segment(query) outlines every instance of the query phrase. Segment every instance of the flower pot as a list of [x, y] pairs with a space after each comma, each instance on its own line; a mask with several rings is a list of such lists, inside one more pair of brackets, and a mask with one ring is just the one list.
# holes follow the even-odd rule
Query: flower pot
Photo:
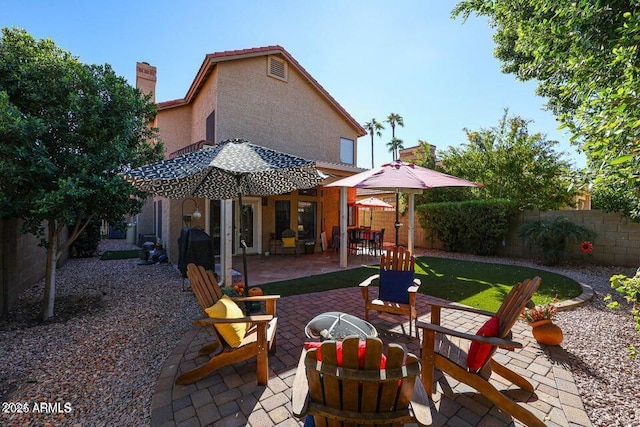
[[541, 344], [548, 345], [558, 345], [562, 342], [563, 338], [563, 333], [560, 327], [554, 324], [551, 319], [546, 319], [531, 323], [532, 333], [537, 342]]

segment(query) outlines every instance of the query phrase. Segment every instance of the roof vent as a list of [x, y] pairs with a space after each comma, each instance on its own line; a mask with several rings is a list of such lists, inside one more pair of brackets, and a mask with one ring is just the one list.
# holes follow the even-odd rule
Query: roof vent
[[267, 67], [267, 75], [269, 76], [286, 82], [288, 79], [288, 71], [287, 62], [279, 57], [273, 56], [268, 56]]

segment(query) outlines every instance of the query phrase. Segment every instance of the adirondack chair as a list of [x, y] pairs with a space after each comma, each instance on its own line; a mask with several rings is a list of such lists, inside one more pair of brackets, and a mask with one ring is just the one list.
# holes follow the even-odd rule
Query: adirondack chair
[[[202, 347], [199, 352], [199, 356], [211, 356], [206, 363], [178, 376], [176, 380], [176, 384], [189, 384], [197, 381], [207, 376], [214, 371], [224, 366], [253, 358], [257, 359], [257, 383], [265, 386], [268, 382], [268, 352], [275, 350], [277, 320], [276, 313], [276, 301], [280, 297], [272, 294], [263, 296], [241, 297], [232, 298], [236, 303], [264, 301], [267, 314], [255, 315], [239, 318], [209, 318], [192, 321], [198, 326], [209, 326], [215, 337], [215, 341]], [[190, 262], [187, 267], [187, 276], [197, 300], [203, 311], [212, 306], [222, 298], [223, 294], [212, 271], [207, 270]], [[216, 326], [238, 324], [250, 321], [252, 325], [238, 346], [233, 347], [224, 338]]]
[[[468, 307], [453, 304], [445, 300], [430, 300], [431, 310], [431, 323], [417, 321], [417, 327], [423, 331], [423, 338], [421, 354], [422, 374], [422, 381], [430, 397], [434, 389], [434, 367], [456, 379], [474, 388], [500, 408], [528, 426], [544, 426], [545, 424], [489, 382], [492, 371], [528, 392], [533, 393], [534, 389], [531, 383], [510, 369], [496, 361], [493, 357], [497, 347], [509, 350], [522, 348], [522, 344], [511, 340], [512, 335], [511, 330], [523, 310], [542, 282], [538, 276], [524, 281], [514, 286], [503, 302], [497, 313], [493, 313]], [[492, 317], [475, 335], [457, 331], [440, 326], [441, 309], [465, 311]]]
[[347, 337], [343, 342], [324, 341], [319, 349], [310, 349], [302, 354], [294, 380], [292, 392], [292, 413], [300, 419], [312, 415], [316, 426], [354, 426], [363, 423], [370, 425], [400, 426], [413, 421], [422, 426], [431, 424], [431, 414], [430, 401], [419, 379], [420, 366], [417, 357], [412, 354], [406, 354], [402, 346], [390, 343], [385, 357], [382, 352], [383, 348], [382, 341], [377, 338], [370, 338], [361, 342], [357, 336]]
[[[413, 337], [413, 325], [417, 316], [415, 307], [416, 295], [421, 283], [419, 279], [414, 277], [414, 271], [415, 257], [402, 247], [395, 247], [380, 257], [380, 274], [372, 275], [361, 283], [359, 285], [365, 304], [365, 320], [369, 321], [369, 310], [373, 310], [409, 316], [409, 335]], [[379, 279], [378, 298], [374, 299], [370, 297], [369, 286], [374, 279]]]

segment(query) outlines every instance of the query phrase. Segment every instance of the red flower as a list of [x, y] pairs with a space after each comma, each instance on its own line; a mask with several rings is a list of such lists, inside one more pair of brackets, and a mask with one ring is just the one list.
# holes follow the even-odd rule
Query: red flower
[[580, 251], [581, 249], [582, 253], [587, 254], [591, 253], [593, 249], [593, 245], [591, 242], [585, 241], [583, 242], [582, 242], [580, 246]]

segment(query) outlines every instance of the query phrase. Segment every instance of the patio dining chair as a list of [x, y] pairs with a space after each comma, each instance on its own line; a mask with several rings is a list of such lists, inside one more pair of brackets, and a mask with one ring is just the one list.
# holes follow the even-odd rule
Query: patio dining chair
[[[431, 307], [431, 323], [418, 321], [416, 326], [424, 332], [421, 352], [422, 380], [428, 394], [432, 395], [434, 388], [434, 369], [436, 368], [457, 380], [472, 387], [504, 411], [528, 426], [542, 427], [546, 425], [522, 405], [520, 405], [494, 386], [489, 380], [493, 371], [509, 382], [530, 393], [535, 392], [532, 384], [520, 375], [500, 363], [493, 357], [498, 347], [511, 351], [517, 348], [522, 348], [522, 344], [512, 341], [512, 328], [525, 307], [542, 282], [539, 276], [516, 284], [511, 290], [496, 313], [490, 312], [456, 304], [443, 300], [432, 298], [428, 303]], [[468, 333], [440, 326], [442, 309], [461, 311], [482, 315], [490, 318], [476, 334]]]
[[340, 247], [340, 226], [334, 226], [332, 227], [331, 240], [331, 248], [337, 251]]

